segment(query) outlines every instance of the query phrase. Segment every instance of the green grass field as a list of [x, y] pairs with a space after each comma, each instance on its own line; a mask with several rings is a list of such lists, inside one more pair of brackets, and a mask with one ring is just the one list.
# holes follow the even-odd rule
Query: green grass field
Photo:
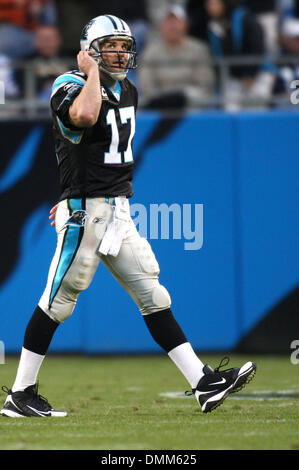
[[[299, 450], [299, 365], [292, 365], [288, 356], [251, 356], [250, 360], [257, 361], [258, 371], [253, 381], [240, 392], [229, 397], [220, 408], [209, 414], [202, 414], [194, 397], [184, 397], [182, 393], [190, 388], [184, 378], [167, 356], [152, 356], [110, 357], [62, 356], [48, 356], [44, 362], [39, 377], [41, 395], [46, 396], [55, 408], [67, 410], [69, 414], [67, 418], [38, 419], [11, 419], [0, 416], [0, 449], [52, 449], [159, 450], [248, 449]], [[0, 366], [1, 385], [12, 386], [19, 358], [6, 356], [6, 364]], [[250, 359], [246, 356], [232, 355], [229, 367], [238, 366]], [[221, 358], [220, 354], [216, 356], [203, 355], [201, 359], [215, 367]], [[6, 395], [1, 391], [1, 407]]]

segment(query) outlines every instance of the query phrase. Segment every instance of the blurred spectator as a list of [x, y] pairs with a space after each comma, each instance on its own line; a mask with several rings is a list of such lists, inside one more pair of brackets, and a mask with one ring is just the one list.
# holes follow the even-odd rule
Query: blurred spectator
[[[24, 59], [32, 61], [36, 84], [36, 96], [39, 101], [49, 101], [53, 82], [59, 75], [71, 69], [70, 65], [60, 53], [61, 43], [61, 37], [59, 31], [55, 26], [47, 25], [43, 25], [38, 28], [35, 35], [35, 52]], [[22, 93], [24, 96], [25, 80], [23, 70], [17, 73], [19, 86]]]
[[206, 45], [198, 40], [192, 38], [187, 35], [188, 27], [186, 12], [181, 6], [173, 5], [168, 8], [160, 24], [160, 36], [145, 47], [142, 59], [143, 63], [138, 72], [138, 82], [144, 107], [155, 109], [163, 109], [189, 107], [197, 107], [211, 96], [214, 86], [214, 73], [210, 61], [210, 56]]
[[[230, 57], [235, 56], [261, 56], [265, 54], [264, 39], [263, 29], [254, 15], [247, 11], [242, 5], [241, 0], [205, 0], [205, 6], [210, 19], [208, 27], [208, 35], [210, 44], [214, 55], [220, 57], [226, 56]], [[238, 110], [244, 106], [264, 107], [270, 100], [272, 95], [273, 85], [275, 78], [271, 68], [267, 70], [266, 65], [262, 66], [256, 65], [240, 65], [229, 66], [229, 78], [226, 82], [224, 88], [225, 108], [229, 110]]]
[[278, 28], [279, 16], [278, 11], [277, 4], [279, 0], [244, 0], [244, 4], [248, 9], [250, 11], [256, 15], [258, 20], [263, 28], [264, 32], [265, 41], [265, 45], [266, 51], [273, 54], [278, 53], [279, 49], [278, 44]]
[[119, 0], [91, 0], [92, 10], [92, 17], [108, 14], [119, 17], [125, 21], [129, 26], [133, 35], [136, 39], [137, 51], [141, 51], [145, 43], [148, 26], [148, 15], [146, 5], [146, 0], [125, 0], [127, 1]]
[[[299, 54], [299, 0], [297, 3], [298, 9], [295, 9], [296, 5], [294, 3], [294, 8], [291, 15], [285, 15], [282, 19], [279, 37], [281, 48], [281, 53], [285, 58], [293, 56], [295, 59]], [[291, 61], [280, 66], [277, 80], [275, 86], [275, 92], [282, 100], [283, 105], [283, 99], [289, 103], [290, 103], [290, 99], [291, 85], [294, 80], [299, 80], [299, 65]]]
[[[243, 0], [241, 3], [251, 12], [255, 14], [263, 28], [265, 37], [265, 47], [268, 52], [277, 52], [278, 48], [278, 13], [277, 2], [286, 1], [291, 2], [294, 0]], [[186, 0], [186, 7], [190, 24], [190, 35], [202, 39], [207, 40], [208, 36], [207, 27], [208, 21], [208, 17], [205, 5], [205, 0]]]
[[297, 16], [298, 10], [298, 0], [278, 0], [278, 7], [280, 14], [282, 20], [289, 18], [291, 18]]
[[13, 59], [19, 59], [25, 55], [33, 52], [34, 48], [34, 32], [40, 24], [54, 24], [56, 20], [56, 12], [53, 0], [0, 0], [0, 53], [4, 54]]
[[283, 22], [281, 29], [280, 36], [280, 43], [282, 47], [283, 52], [291, 54], [299, 54], [299, 18], [289, 18]]

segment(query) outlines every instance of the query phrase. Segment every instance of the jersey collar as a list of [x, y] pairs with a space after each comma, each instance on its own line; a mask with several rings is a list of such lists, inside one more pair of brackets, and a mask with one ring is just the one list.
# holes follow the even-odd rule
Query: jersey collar
[[[109, 101], [111, 105], [119, 105], [121, 99], [121, 95], [122, 87], [121, 82], [117, 81], [115, 87], [115, 89], [113, 90], [106, 81], [105, 79], [101, 79], [101, 85], [105, 90], [107, 94], [108, 98], [108, 103]], [[116, 92], [118, 95], [119, 99], [119, 101], [115, 95]]]
[[120, 101], [121, 93], [121, 88], [120, 83], [121, 82], [117, 81], [115, 86], [114, 89], [111, 87], [109, 87], [109, 89], [112, 93], [118, 102]]

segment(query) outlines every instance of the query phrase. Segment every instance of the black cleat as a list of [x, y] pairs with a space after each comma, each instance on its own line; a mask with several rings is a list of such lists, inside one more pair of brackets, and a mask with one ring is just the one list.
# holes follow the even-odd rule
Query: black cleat
[[191, 391], [195, 396], [203, 412], [206, 413], [210, 412], [220, 406], [230, 393], [234, 393], [239, 391], [248, 383], [249, 383], [254, 376], [256, 371], [256, 364], [253, 362], [248, 362], [239, 368], [235, 368], [227, 369], [223, 371], [218, 370], [224, 365], [223, 363], [224, 359], [228, 359], [225, 365], [229, 363], [229, 358], [224, 358], [218, 367], [214, 370], [208, 365], [204, 366], [203, 371], [205, 375], [201, 378], [196, 388]]
[[3, 416], [14, 418], [27, 417], [63, 417], [67, 416], [67, 412], [54, 410], [48, 402], [47, 399], [38, 394], [38, 386], [36, 384], [26, 388], [24, 391], [19, 391], [13, 392], [3, 385], [2, 390], [8, 394], [3, 408], [0, 412]]

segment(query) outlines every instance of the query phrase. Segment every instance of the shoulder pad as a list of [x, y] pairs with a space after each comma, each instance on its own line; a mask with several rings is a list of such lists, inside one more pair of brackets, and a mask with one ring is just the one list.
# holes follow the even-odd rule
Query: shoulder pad
[[82, 86], [85, 84], [87, 77], [85, 74], [80, 72], [76, 70], [72, 70], [63, 74], [56, 78], [56, 79], [53, 84], [52, 89], [52, 97], [56, 92], [56, 91], [67, 84], [72, 83]]
[[80, 70], [74, 69], [76, 70], [73, 70], [66, 72], [66, 74], [70, 74], [78, 76], [84, 78], [86, 81], [87, 77], [85, 73], [84, 75], [84, 73], [79, 71]]

